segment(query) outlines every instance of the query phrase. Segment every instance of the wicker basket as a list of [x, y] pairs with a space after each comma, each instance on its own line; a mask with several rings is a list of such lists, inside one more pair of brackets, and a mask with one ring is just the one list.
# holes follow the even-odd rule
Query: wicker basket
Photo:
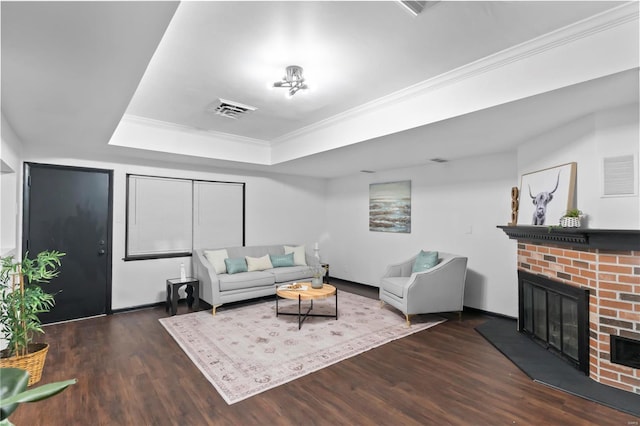
[[[17, 368], [25, 370], [29, 373], [28, 387], [40, 381], [47, 353], [49, 348], [49, 344], [37, 343], [33, 343], [28, 346], [29, 354], [22, 356], [15, 356], [7, 358], [0, 358], [0, 367], [4, 368], [8, 367], [13, 368]], [[6, 349], [2, 353], [2, 357], [6, 353]]]

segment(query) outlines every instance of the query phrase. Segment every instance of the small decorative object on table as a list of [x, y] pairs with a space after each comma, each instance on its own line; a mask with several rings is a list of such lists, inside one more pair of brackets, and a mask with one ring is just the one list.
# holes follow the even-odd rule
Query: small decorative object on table
[[325, 273], [325, 269], [320, 265], [312, 266], [313, 276], [311, 284], [312, 288], [318, 289], [323, 287], [323, 277]]
[[560, 219], [560, 226], [564, 228], [578, 228], [581, 226], [581, 222], [582, 212], [577, 209], [569, 209]]

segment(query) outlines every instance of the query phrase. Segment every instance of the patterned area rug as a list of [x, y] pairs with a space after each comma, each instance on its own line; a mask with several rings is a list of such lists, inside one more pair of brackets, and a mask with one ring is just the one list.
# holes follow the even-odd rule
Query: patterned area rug
[[[228, 404], [232, 404], [376, 347], [444, 322], [442, 318], [429, 315], [413, 316], [411, 327], [407, 327], [403, 315], [387, 305], [381, 308], [379, 301], [346, 292], [338, 292], [338, 319], [317, 317], [308, 317], [299, 331], [297, 316], [275, 316], [275, 300], [271, 300], [219, 310], [214, 317], [209, 310], [159, 319], [160, 322], [199, 369], [218, 391]], [[315, 301], [312, 313], [334, 314], [335, 299], [331, 297], [324, 300]], [[297, 301], [279, 299], [280, 312], [297, 312]], [[310, 302], [303, 302], [303, 308]]]

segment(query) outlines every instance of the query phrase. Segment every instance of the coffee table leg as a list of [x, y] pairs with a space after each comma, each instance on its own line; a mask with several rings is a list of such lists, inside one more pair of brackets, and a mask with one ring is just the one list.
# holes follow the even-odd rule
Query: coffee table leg
[[336, 288], [335, 299], [335, 318], [337, 321], [338, 317], [338, 291]]
[[301, 297], [302, 296], [298, 295], [298, 313], [299, 331], [301, 328], [302, 323], [301, 318]]

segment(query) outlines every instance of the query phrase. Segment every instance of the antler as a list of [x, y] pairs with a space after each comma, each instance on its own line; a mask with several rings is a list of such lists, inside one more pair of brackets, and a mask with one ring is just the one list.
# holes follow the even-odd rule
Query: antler
[[529, 193], [531, 198], [534, 199], [535, 199], [535, 195], [534, 197], [531, 191], [530, 185], [528, 185], [529, 189]]
[[553, 194], [557, 189], [559, 185], [559, 179], [561, 171], [558, 172], [558, 173], [556, 185], [554, 189], [550, 192], [549, 193], [549, 194]]

